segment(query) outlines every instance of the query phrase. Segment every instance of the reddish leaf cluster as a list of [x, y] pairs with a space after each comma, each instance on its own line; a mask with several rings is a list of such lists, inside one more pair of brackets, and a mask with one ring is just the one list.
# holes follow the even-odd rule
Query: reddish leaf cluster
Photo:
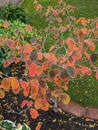
[[[6, 77], [2, 79], [0, 87], [0, 98], [4, 98], [5, 92], [9, 92], [10, 89], [12, 89], [13, 93], [18, 94], [21, 90], [26, 98], [30, 96], [31, 100], [24, 100], [21, 105], [22, 108], [29, 107], [30, 109], [30, 114], [33, 119], [37, 118], [39, 114], [38, 111], [40, 109], [47, 111], [50, 105], [49, 102], [52, 99], [57, 99], [57, 101], [61, 101], [67, 105], [70, 101], [70, 96], [65, 92], [68, 91], [68, 84], [70, 79], [74, 80], [78, 76], [90, 75], [94, 72], [96, 72], [95, 76], [98, 80], [98, 66], [96, 66], [97, 57], [97, 53], [90, 53], [96, 50], [96, 43], [98, 35], [98, 20], [87, 19], [83, 18], [76, 19], [76, 18], [72, 16], [66, 17], [68, 11], [70, 12], [75, 10], [74, 6], [64, 4], [63, 0], [58, 0], [59, 6], [57, 7], [50, 7], [52, 6], [47, 7], [43, 16], [45, 16], [46, 20], [49, 24], [43, 31], [44, 37], [41, 39], [37, 39], [32, 38], [31, 43], [27, 42], [24, 44], [16, 40], [10, 39], [7, 37], [0, 38], [0, 48], [6, 46], [12, 52], [9, 52], [8, 57], [4, 62], [4, 68], [8, 67], [13, 63], [17, 64], [21, 61], [25, 63], [25, 69], [22, 78], [18, 80], [14, 77]], [[34, 7], [37, 13], [43, 9], [41, 4], [39, 4], [37, 0], [34, 0]], [[30, 25], [26, 25], [26, 31], [31, 32], [33, 31], [33, 27]], [[48, 50], [46, 49], [47, 39], [48, 35], [51, 42]], [[10, 26], [8, 23], [4, 23], [4, 28], [8, 28]], [[40, 129], [41, 125], [39, 125], [36, 129]], [[61, 17], [65, 16], [65, 20]], [[90, 23], [93, 26], [89, 26]], [[84, 64], [88, 62], [88, 65]]]

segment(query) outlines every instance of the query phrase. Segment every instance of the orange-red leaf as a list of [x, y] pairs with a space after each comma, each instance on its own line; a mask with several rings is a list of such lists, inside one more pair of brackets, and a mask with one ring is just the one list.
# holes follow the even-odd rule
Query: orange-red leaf
[[49, 51], [53, 51], [56, 47], [57, 46], [51, 46], [49, 49]]
[[4, 28], [8, 28], [10, 26], [9, 22], [4, 22], [3, 25]]
[[87, 28], [82, 28], [81, 30], [83, 34], [87, 34]]
[[63, 85], [62, 88], [66, 91], [68, 91], [68, 87], [65, 85]]
[[12, 90], [14, 94], [18, 94], [20, 91], [20, 87], [16, 88], [12, 88]]
[[98, 22], [96, 22], [96, 28], [98, 28]]
[[22, 58], [16, 58], [18, 57], [14, 58], [14, 60], [15, 64], [19, 63], [21, 59]]
[[38, 123], [37, 127], [36, 125], [36, 130], [40, 130], [42, 125], [41, 123]]
[[54, 16], [57, 16], [58, 15], [58, 11], [56, 10], [54, 10], [53, 13]]
[[32, 97], [36, 97], [38, 95], [39, 87], [39, 81], [37, 79], [33, 79], [30, 81], [31, 89], [31, 95]]
[[58, 0], [58, 2], [60, 5], [63, 1], [62, 0]]
[[49, 104], [45, 98], [44, 100], [43, 98], [42, 103], [41, 109], [45, 111], [47, 111], [49, 108]]
[[43, 72], [43, 70], [41, 66], [37, 66], [37, 74], [38, 76], [42, 74]]
[[65, 62], [66, 60], [67, 59], [63, 56], [61, 57], [60, 58], [58, 61], [60, 65], [61, 64]]
[[55, 80], [56, 85], [59, 87], [61, 87], [61, 80], [57, 79], [59, 80]]
[[26, 98], [29, 94], [30, 86], [29, 85], [26, 81], [21, 81], [20, 84], [23, 89], [23, 94]]
[[35, 99], [34, 106], [37, 110], [41, 108], [42, 104], [41, 100], [42, 101], [40, 98], [36, 100]]
[[68, 46], [69, 51], [72, 51], [74, 48], [74, 42], [73, 38], [68, 38], [66, 41], [66, 43]]
[[60, 26], [60, 31], [62, 32], [64, 32], [68, 29], [64, 26]]
[[13, 63], [13, 60], [8, 59], [10, 60], [5, 60], [4, 63], [4, 68], [8, 67], [9, 66]]
[[37, 52], [38, 58], [38, 60], [42, 60], [43, 57], [41, 52]]
[[28, 44], [28, 43], [24, 45], [20, 48], [21, 51], [24, 55], [29, 54], [31, 53], [33, 49], [31, 44]]
[[85, 74], [90, 75], [92, 74], [92, 70], [90, 68], [89, 71]]
[[92, 73], [91, 69], [86, 66], [80, 66], [80, 72], [83, 74], [87, 74]]
[[80, 60], [82, 58], [82, 54], [80, 50], [78, 48], [74, 48], [74, 49], [72, 53], [72, 59], [76, 61], [76, 60]]
[[29, 90], [30, 88], [30, 87], [26, 81], [20, 81], [20, 83], [21, 87], [25, 90]]
[[30, 25], [26, 25], [26, 29], [28, 32], [32, 32], [33, 27]]
[[91, 57], [89, 53], [86, 52], [84, 53], [87, 59], [90, 60], [90, 56]]
[[42, 95], [46, 95], [47, 88], [40, 88], [40, 90]]
[[84, 41], [92, 52], [93, 51], [95, 50], [95, 45], [93, 41], [91, 40], [93, 39], [88, 39], [84, 40]]
[[42, 68], [43, 70], [47, 70], [48, 66], [48, 62], [47, 61], [42, 64]]
[[81, 19], [80, 17], [77, 21], [77, 24], [79, 21], [82, 25], [86, 25], [87, 21], [83, 16]]
[[37, 71], [37, 65], [34, 63], [33, 63], [29, 66], [28, 70], [29, 68], [29, 72], [30, 76], [34, 77], [36, 75]]
[[16, 89], [19, 88], [19, 84], [18, 80], [14, 77], [10, 77], [9, 79], [11, 84], [12, 89]]
[[30, 85], [32, 86], [36, 86], [38, 89], [39, 85], [39, 81], [37, 79], [33, 79], [31, 80], [30, 81]]
[[21, 104], [21, 108], [23, 108], [25, 106], [31, 107], [33, 104], [33, 102], [32, 101], [24, 100], [23, 101]]
[[58, 17], [57, 16], [57, 21], [60, 23], [62, 23], [62, 18]]
[[27, 104], [28, 107], [31, 107], [33, 105], [33, 101], [28, 101]]
[[98, 70], [95, 75], [96, 79], [98, 79]]
[[42, 99], [40, 98], [36, 100], [34, 106], [36, 109], [41, 109], [45, 111], [47, 111], [49, 107], [49, 104], [46, 99]]
[[8, 92], [10, 89], [10, 85], [11, 87], [10, 83], [9, 78], [3, 78], [1, 84], [2, 86], [3, 84], [3, 89]]
[[30, 114], [32, 119], [36, 119], [39, 115], [37, 111], [33, 108], [30, 109]]
[[44, 56], [48, 61], [50, 66], [50, 63], [55, 64], [57, 62], [57, 58], [55, 54], [53, 53], [45, 53]]
[[27, 105], [28, 100], [27, 102], [27, 100], [23, 100], [21, 104], [21, 108], [22, 108]]
[[29, 94], [29, 91], [25, 90], [24, 89], [23, 94], [26, 98]]
[[78, 68], [75, 69], [75, 74], [78, 75], [80, 71], [80, 69]]
[[38, 12], [42, 10], [42, 8], [41, 4], [38, 4], [36, 7], [36, 12]]
[[16, 42], [13, 40], [8, 40], [7, 43], [9, 48], [15, 50], [16, 48], [17, 42]]

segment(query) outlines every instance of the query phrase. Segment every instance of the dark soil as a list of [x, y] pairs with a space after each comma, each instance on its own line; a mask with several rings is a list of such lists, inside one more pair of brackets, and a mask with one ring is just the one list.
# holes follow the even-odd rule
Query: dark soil
[[35, 130], [37, 125], [37, 123], [41, 122], [42, 124], [41, 130], [98, 130], [98, 121], [94, 121], [89, 119], [79, 118], [77, 118], [67, 113], [61, 112], [60, 111], [56, 112], [50, 108], [47, 112], [41, 111], [39, 111], [40, 115], [39, 116], [36, 120], [31, 119], [29, 112], [29, 110], [22, 112], [24, 113], [19, 114], [20, 110], [21, 112], [22, 110], [20, 106], [20, 105], [22, 101], [23, 100], [27, 98], [23, 97], [23, 94], [21, 93], [17, 95], [13, 94], [10, 90], [10, 93], [6, 93], [6, 95], [4, 99], [0, 100], [0, 114], [3, 115], [4, 119], [8, 119], [15, 122], [16, 124], [19, 123], [24, 123], [24, 122], [30, 126], [31, 128], [31, 130]]
[[[25, 123], [29, 125], [31, 129], [32, 130], [36, 130], [36, 127], [39, 122], [42, 123], [41, 130], [98, 130], [98, 121], [90, 120], [91, 119], [78, 118], [71, 115], [67, 113], [65, 113], [61, 111], [56, 112], [51, 108], [47, 111], [46, 112], [41, 110], [39, 112], [39, 117], [35, 120], [31, 119], [31, 117], [29, 113], [29, 109], [23, 111], [21, 108], [21, 104], [23, 100], [27, 99], [26, 97], [23, 96], [22, 92], [17, 95], [13, 94], [11, 90], [8, 94], [7, 92], [4, 99], [0, 99], [0, 115], [1, 115], [6, 119], [13, 121], [16, 124], [21, 123], [21, 124]], [[11, 75], [14, 76], [18, 76], [16, 77], [21, 78], [24, 71], [24, 67], [23, 65], [21, 70], [21, 66], [17, 68], [18, 67], [12, 66], [12, 68]], [[18, 75], [17, 75], [17, 71], [19, 72]], [[28, 99], [28, 100], [32, 100], [30, 99]], [[24, 78], [26, 78], [25, 76]]]

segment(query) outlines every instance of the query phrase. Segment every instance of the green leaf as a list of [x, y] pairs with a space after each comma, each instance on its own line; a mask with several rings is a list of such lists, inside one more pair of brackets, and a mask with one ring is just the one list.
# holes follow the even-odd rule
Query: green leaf
[[16, 130], [16, 126], [12, 121], [6, 120], [4, 120], [0, 122], [1, 129], [2, 128], [4, 128], [6, 130]]
[[75, 69], [73, 67], [69, 66], [67, 66], [66, 69], [66, 71], [69, 76], [69, 77], [73, 78], [75, 75]]

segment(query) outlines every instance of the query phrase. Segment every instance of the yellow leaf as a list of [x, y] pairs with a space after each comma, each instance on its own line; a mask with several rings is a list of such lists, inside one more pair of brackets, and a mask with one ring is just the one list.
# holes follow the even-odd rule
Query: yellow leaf
[[70, 103], [70, 96], [67, 94], [63, 94], [62, 99], [61, 99], [64, 104], [67, 105]]
[[0, 99], [4, 98], [5, 97], [5, 93], [3, 89], [0, 89]]
[[16, 89], [19, 88], [19, 84], [18, 80], [14, 77], [10, 77], [10, 79], [9, 77], [12, 89]]
[[19, 87], [15, 89], [13, 87], [12, 90], [14, 94], [18, 94], [20, 91], [20, 87]]

